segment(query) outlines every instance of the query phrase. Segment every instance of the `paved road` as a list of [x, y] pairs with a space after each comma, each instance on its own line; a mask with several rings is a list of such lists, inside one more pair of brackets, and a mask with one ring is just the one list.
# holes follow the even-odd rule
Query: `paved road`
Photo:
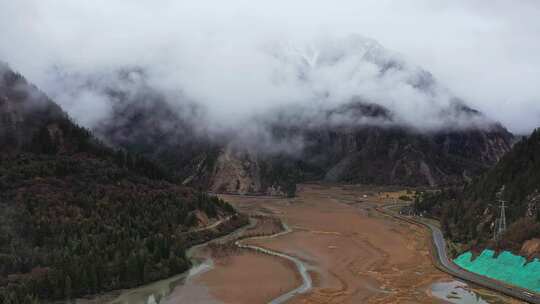
[[[436, 249], [438, 263], [439, 263], [438, 267], [442, 270], [453, 276], [480, 286], [486, 288], [500, 292], [504, 294], [529, 303], [536, 303], [540, 304], [540, 295], [518, 287], [510, 286], [498, 281], [476, 274], [467, 271], [457, 266], [447, 255], [445, 241], [441, 230], [437, 227], [427, 222], [394, 214], [388, 211], [384, 211], [378, 209], [378, 210], [397, 218], [409, 222], [413, 222], [429, 228], [432, 231], [433, 243]], [[388, 208], [401, 204], [390, 204], [382, 207], [382, 209], [387, 210]]]

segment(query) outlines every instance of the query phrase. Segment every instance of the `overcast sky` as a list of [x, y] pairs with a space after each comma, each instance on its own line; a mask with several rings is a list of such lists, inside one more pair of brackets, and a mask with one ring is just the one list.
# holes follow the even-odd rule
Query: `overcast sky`
[[[60, 67], [72, 72], [97, 73], [101, 70], [130, 65], [152, 66], [152, 73], [164, 88], [179, 87], [189, 95], [226, 112], [231, 116], [259, 109], [269, 103], [302, 98], [303, 92], [283, 86], [278, 88], [259, 79], [273, 74], [278, 67], [267, 59], [268, 49], [278, 45], [305, 46], [322, 37], [341, 37], [357, 34], [375, 39], [387, 49], [397, 53], [407, 62], [419, 66], [432, 73], [440, 84], [492, 118], [500, 121], [513, 132], [524, 133], [540, 125], [540, 2], [533, 0], [508, 1], [434, 0], [387, 1], [383, 0], [326, 1], [306, 0], [241, 1], [237, 0], [157, 1], [143, 0], [0, 0], [0, 59], [7, 62], [52, 95], [59, 95], [60, 103], [66, 103], [50, 77], [51, 67]], [[64, 105], [80, 119], [85, 119], [83, 113], [107, 111], [98, 96], [83, 95], [79, 103]]]

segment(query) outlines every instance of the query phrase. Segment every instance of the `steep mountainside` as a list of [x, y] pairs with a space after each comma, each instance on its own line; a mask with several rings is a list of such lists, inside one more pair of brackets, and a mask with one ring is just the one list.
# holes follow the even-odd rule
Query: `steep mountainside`
[[[336, 182], [417, 186], [422, 185], [436, 186], [458, 184], [483, 172], [494, 164], [510, 149], [512, 135], [499, 125], [495, 124], [485, 127], [432, 132], [424, 132], [405, 127], [391, 124], [388, 111], [380, 106], [355, 102], [339, 109], [327, 112], [325, 118], [317, 117], [317, 122], [307, 121], [291, 124], [292, 119], [283, 120], [270, 122], [268, 128], [276, 145], [286, 145], [291, 142], [300, 141], [303, 147], [293, 153], [282, 153], [276, 158], [275, 154], [256, 151], [236, 150], [230, 147], [222, 150], [211, 175], [210, 184], [212, 191], [221, 192], [272, 194], [291, 194], [294, 189], [286, 184], [308, 180], [323, 180]], [[359, 120], [366, 119], [380, 119], [379, 123], [370, 125], [338, 124], [321, 123], [321, 120], [328, 122], [336, 111]], [[382, 124], [386, 119], [387, 125]]]
[[[511, 147], [512, 135], [498, 124], [488, 122], [465, 127], [448, 125], [445, 129], [421, 130], [405, 124], [389, 109], [383, 106], [356, 100], [339, 106], [314, 111], [306, 106], [298, 106], [276, 110], [259, 119], [257, 128], [263, 132], [249, 139], [249, 145], [237, 134], [225, 131], [220, 135], [209, 137], [207, 133], [197, 129], [197, 121], [189, 120], [196, 116], [204, 124], [196, 106], [184, 106], [176, 109], [168, 102], [166, 97], [150, 87], [139, 77], [138, 83], [128, 91], [104, 87], [103, 91], [114, 96], [111, 117], [98, 123], [95, 131], [103, 140], [115, 146], [138, 152], [172, 169], [176, 178], [184, 184], [220, 192], [248, 194], [289, 195], [294, 194], [294, 183], [307, 180], [323, 180], [356, 183], [388, 184], [417, 186], [422, 185], [438, 186], [459, 183], [475, 176], [495, 164]], [[436, 114], [449, 121], [466, 121], [485, 120], [482, 114], [467, 107], [456, 99], [452, 104]]]
[[0, 148], [3, 153], [16, 152], [28, 147], [34, 134], [50, 121], [61, 120], [66, 120], [66, 114], [62, 112], [59, 106], [49, 101], [47, 97], [34, 87], [26, 83], [21, 76], [8, 70], [7, 66], [0, 64]]
[[[181, 79], [167, 90], [166, 79], [154, 77], [143, 68], [128, 68], [87, 75], [59, 76], [58, 83], [65, 83], [66, 91], [85, 92], [109, 102], [111, 112], [92, 126], [99, 138], [112, 145], [138, 152], [173, 170], [175, 177], [184, 183], [216, 192], [286, 195], [293, 195], [296, 182], [315, 179], [342, 182], [411, 185], [448, 185], [468, 180], [491, 166], [510, 149], [512, 135], [503, 127], [471, 108], [436, 81], [430, 73], [403, 60], [400, 56], [385, 49], [374, 40], [358, 36], [320, 40], [308, 45], [270, 44], [260, 54], [274, 66], [269, 77], [271, 90], [292, 92], [279, 100], [265, 100], [264, 111], [226, 118], [235, 122], [229, 125], [220, 120], [221, 111], [216, 112], [196, 94], [189, 99], [189, 84], [183, 92]], [[254, 103], [263, 102], [248, 94], [248, 101]], [[236, 107], [223, 101], [224, 106]]]
[[[110, 101], [111, 111], [108, 116], [97, 122], [91, 131], [108, 144], [139, 154], [156, 161], [171, 172], [174, 179], [182, 183], [207, 188], [212, 170], [223, 142], [209, 138], [203, 129], [201, 107], [186, 102], [181, 105], [175, 106], [169, 102], [170, 97], [151, 86], [147, 83], [144, 71], [137, 69], [125, 69], [107, 77], [100, 75], [96, 75], [77, 81], [72, 80], [66, 89], [75, 91], [84, 90], [90, 90], [97, 95], [103, 96]], [[183, 101], [185, 97], [180, 94], [173, 97]], [[76, 75], [68, 75], [76, 79], [81, 78]], [[59, 83], [64, 80], [58, 79]]]
[[[242, 193], [281, 195], [295, 194], [295, 181], [303, 180], [298, 175], [295, 161], [283, 153], [269, 155], [247, 150], [232, 143], [234, 135], [225, 131], [221, 134], [215, 134], [211, 138], [204, 128], [204, 120], [201, 108], [193, 104], [185, 103], [177, 107], [172, 105], [169, 97], [152, 87], [146, 82], [144, 72], [138, 69], [129, 69], [114, 74], [113, 81], [103, 82], [99, 76], [94, 76], [78, 84], [96, 90], [96, 94], [107, 96], [111, 103], [112, 110], [109, 116], [96, 124], [93, 131], [101, 139], [112, 146], [140, 154], [155, 161], [170, 171], [175, 181], [182, 184], [215, 192]], [[180, 99], [185, 97], [175, 96]]]
[[[39, 303], [43, 299], [62, 299], [114, 289], [128, 288], [159, 279], [184, 271], [190, 266], [183, 251], [189, 246], [227, 232], [243, 223], [243, 218], [236, 216], [231, 206], [217, 198], [198, 193], [191, 189], [171, 183], [172, 178], [162, 168], [143, 158], [129, 153], [111, 150], [99, 142], [86, 130], [72, 123], [67, 115], [54, 103], [22, 77], [2, 65], [0, 69], [0, 111], [1, 117], [0, 144], [0, 303]], [[212, 230], [195, 229], [230, 216], [230, 220]]]
[[[350, 117], [356, 120], [377, 120], [377, 123], [359, 126], [351, 123], [327, 124], [310, 128], [303, 126], [315, 124], [304, 122], [300, 125], [289, 126], [287, 130], [296, 130], [304, 140], [304, 147], [300, 157], [309, 164], [319, 169], [315, 172], [324, 173], [320, 177], [326, 180], [357, 183], [413, 185], [428, 185], [432, 186], [456, 183], [478, 174], [496, 162], [505, 153], [509, 150], [512, 136], [501, 125], [493, 124], [485, 127], [425, 132], [392, 123], [392, 113], [381, 106], [358, 102], [354, 102], [326, 113], [325, 121], [330, 121], [336, 113]], [[288, 134], [289, 132], [281, 130], [280, 134]], [[480, 115], [475, 113], [469, 115]]]
[[[511, 151], [504, 156], [496, 166], [479, 177], [462, 189], [450, 189], [437, 194], [425, 195], [415, 204], [419, 211], [425, 211], [440, 218], [446, 235], [455, 241], [474, 248], [492, 247], [496, 249], [508, 249], [526, 256], [540, 256], [540, 250], [538, 246], [540, 242], [540, 176], [540, 130], [536, 130], [531, 136], [516, 143]], [[499, 242], [493, 241], [496, 220], [500, 213], [500, 200], [506, 201], [506, 220], [509, 228], [500, 238]]]

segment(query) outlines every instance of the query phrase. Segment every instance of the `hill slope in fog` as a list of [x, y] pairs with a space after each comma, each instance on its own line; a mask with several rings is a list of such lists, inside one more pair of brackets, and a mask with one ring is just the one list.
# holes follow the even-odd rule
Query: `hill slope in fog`
[[108, 290], [134, 287], [182, 272], [189, 268], [190, 262], [185, 256], [185, 249], [191, 245], [229, 231], [242, 223], [242, 219], [236, 217], [212, 231], [190, 232], [199, 227], [234, 214], [232, 207], [219, 199], [199, 193], [190, 188], [178, 185], [165, 170], [144, 158], [131, 153], [112, 150], [94, 138], [90, 132], [74, 124], [61, 108], [21, 76], [2, 64], [0, 73], [0, 303], [28, 303], [36, 299], [64, 299]]

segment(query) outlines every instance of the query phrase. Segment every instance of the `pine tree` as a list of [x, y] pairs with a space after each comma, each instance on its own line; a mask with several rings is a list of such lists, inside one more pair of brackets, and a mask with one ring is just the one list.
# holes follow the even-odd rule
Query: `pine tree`
[[40, 303], [38, 298], [34, 295], [28, 295], [25, 297], [24, 304], [38, 304]]
[[71, 300], [72, 296], [72, 281], [70, 276], [68, 274], [65, 279], [64, 290], [64, 295], [65, 299], [70, 300]]

